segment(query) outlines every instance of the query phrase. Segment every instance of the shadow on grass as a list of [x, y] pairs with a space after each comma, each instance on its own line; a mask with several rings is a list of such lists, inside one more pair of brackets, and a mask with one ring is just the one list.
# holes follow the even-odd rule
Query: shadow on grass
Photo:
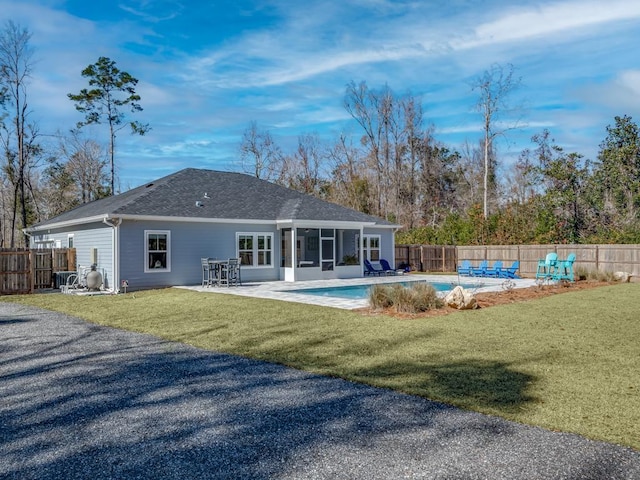
[[465, 361], [446, 363], [427, 363], [423, 362], [409, 363], [389, 363], [362, 371], [354, 371], [352, 378], [366, 383], [387, 385], [405, 392], [479, 411], [489, 411], [506, 414], [515, 412], [537, 399], [528, 393], [529, 387], [536, 380], [533, 376], [520, 372], [503, 362], [474, 360], [470, 359]]

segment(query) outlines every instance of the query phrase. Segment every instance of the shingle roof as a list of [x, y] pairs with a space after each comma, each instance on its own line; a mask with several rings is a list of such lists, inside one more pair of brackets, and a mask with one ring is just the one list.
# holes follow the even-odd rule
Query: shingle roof
[[81, 206], [31, 227], [35, 229], [48, 225], [107, 215], [113, 216], [128, 215], [191, 218], [208, 218], [242, 220], [290, 220], [340, 221], [362, 223], [372, 222], [378, 225], [393, 226], [390, 222], [265, 181], [242, 173], [226, 172], [188, 168], [117, 195], [98, 200]]

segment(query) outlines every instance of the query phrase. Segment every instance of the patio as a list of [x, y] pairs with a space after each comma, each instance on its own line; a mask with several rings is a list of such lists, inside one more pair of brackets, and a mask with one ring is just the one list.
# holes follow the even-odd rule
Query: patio
[[[202, 292], [220, 293], [309, 304], [345, 309], [356, 309], [368, 306], [368, 299], [349, 299], [308, 295], [297, 292], [302, 289], [340, 287], [386, 283], [428, 282], [433, 283], [449, 283], [452, 288], [459, 284], [470, 285], [470, 289], [475, 293], [503, 290], [506, 279], [460, 277], [456, 275], [400, 275], [392, 276], [306, 281], [291, 282], [281, 281], [244, 283], [235, 289], [203, 287], [201, 285], [176, 287]], [[515, 288], [523, 288], [535, 286], [535, 279], [517, 279], [512, 281]]]

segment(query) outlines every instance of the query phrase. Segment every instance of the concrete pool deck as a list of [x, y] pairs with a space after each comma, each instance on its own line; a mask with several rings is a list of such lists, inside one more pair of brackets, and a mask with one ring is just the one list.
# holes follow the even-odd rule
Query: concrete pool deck
[[507, 280], [503, 278], [473, 277], [459, 276], [454, 274], [450, 275], [409, 274], [405, 275], [378, 277], [290, 282], [281, 281], [265, 282], [249, 282], [237, 287], [217, 287], [187, 286], [177, 287], [203, 292], [228, 294], [251, 297], [286, 301], [345, 309], [356, 309], [368, 306], [368, 299], [347, 299], [343, 298], [307, 295], [300, 293], [300, 289], [339, 287], [388, 283], [423, 282], [440, 283], [448, 283], [452, 288], [459, 284], [465, 285], [475, 293], [491, 291], [500, 291], [509, 287], [506, 282], [513, 282], [513, 288], [523, 288], [530, 287], [536, 284], [534, 279], [523, 279]]

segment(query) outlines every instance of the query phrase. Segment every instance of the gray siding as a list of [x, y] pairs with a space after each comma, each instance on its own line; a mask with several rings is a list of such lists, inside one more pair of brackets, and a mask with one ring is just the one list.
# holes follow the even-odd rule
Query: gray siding
[[[258, 225], [250, 226], [238, 223], [199, 223], [156, 221], [123, 221], [119, 228], [120, 268], [119, 280], [128, 280], [130, 290], [134, 290], [179, 285], [192, 285], [201, 283], [201, 270], [200, 257], [210, 257], [221, 259], [233, 258], [237, 256], [236, 233], [264, 232], [273, 234], [273, 268], [254, 268], [245, 266], [241, 268], [242, 282], [269, 281], [280, 280], [280, 233], [274, 225]], [[61, 246], [66, 246], [68, 234], [73, 234], [78, 266], [90, 266], [92, 248], [97, 249], [97, 264], [105, 273], [104, 283], [107, 288], [119, 288], [114, 283], [113, 261], [112, 228], [99, 222], [78, 226], [68, 230], [54, 229], [32, 237], [32, 247], [43, 241], [58, 241]], [[145, 272], [145, 230], [169, 231], [171, 236], [170, 251], [171, 271]], [[377, 234], [381, 236], [381, 256], [394, 264], [393, 233], [389, 228], [375, 228], [369, 227], [364, 229], [364, 234]], [[346, 252], [357, 247], [345, 244], [343, 248]]]
[[94, 224], [81, 225], [68, 229], [63, 230], [57, 229], [52, 229], [45, 233], [38, 235], [34, 235], [31, 240], [32, 247], [36, 248], [39, 243], [49, 240], [54, 242], [54, 246], [57, 241], [61, 247], [67, 247], [68, 237], [69, 234], [73, 234], [74, 247], [76, 250], [76, 259], [77, 267], [90, 267], [91, 263], [91, 252], [93, 248], [97, 249], [97, 266], [104, 271], [105, 277], [103, 280], [106, 288], [113, 288], [113, 250], [112, 245], [113, 233], [113, 229], [101, 223], [92, 223]]
[[393, 238], [394, 232], [388, 228], [386, 229], [368, 227], [363, 230], [364, 235], [380, 235], [381, 250], [380, 254], [382, 258], [388, 260], [393, 267], [395, 264], [395, 251], [393, 242]]
[[[266, 232], [273, 233], [273, 268], [259, 268], [241, 267], [242, 282], [279, 280], [279, 233], [274, 226], [265, 225], [250, 226], [239, 224], [195, 223], [178, 222], [124, 221], [120, 227], [120, 280], [128, 280], [129, 289], [141, 289], [177, 285], [192, 285], [201, 283], [201, 257], [208, 257], [222, 259], [235, 258], [237, 254], [236, 249], [236, 232]], [[170, 271], [152, 272], [145, 272], [145, 230], [153, 230], [170, 231]]]

